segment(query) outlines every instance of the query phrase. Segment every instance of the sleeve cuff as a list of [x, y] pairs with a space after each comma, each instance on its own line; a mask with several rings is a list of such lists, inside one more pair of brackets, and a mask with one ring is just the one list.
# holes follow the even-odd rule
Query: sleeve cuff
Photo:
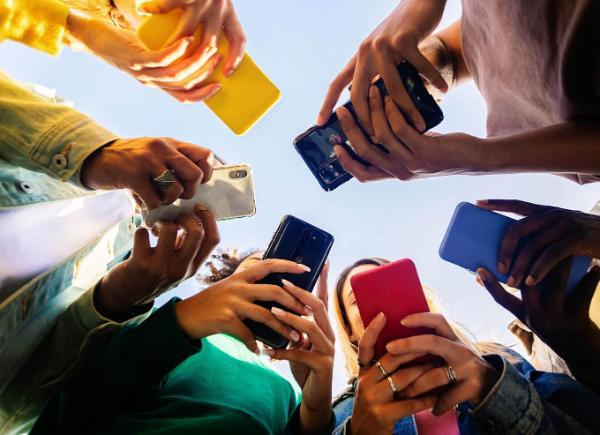
[[543, 408], [541, 399], [534, 386], [515, 369], [509, 362], [497, 355], [488, 355], [484, 357], [488, 363], [492, 364], [501, 374], [499, 379], [482, 402], [470, 411], [474, 417], [488, 426], [503, 433], [532, 433], [534, 428], [538, 426], [542, 418]]
[[6, 38], [23, 43], [31, 47], [55, 56], [61, 52], [69, 11], [69, 7], [58, 0], [15, 0], [12, 7], [8, 9], [4, 29]]

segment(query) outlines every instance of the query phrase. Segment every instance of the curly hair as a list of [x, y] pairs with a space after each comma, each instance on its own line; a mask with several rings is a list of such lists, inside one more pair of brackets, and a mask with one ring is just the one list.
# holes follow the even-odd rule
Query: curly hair
[[236, 248], [219, 249], [215, 253], [211, 254], [210, 258], [205, 264], [203, 269], [206, 268], [206, 271], [199, 272], [196, 276], [199, 281], [206, 285], [211, 285], [227, 278], [232, 275], [241, 263], [250, 256], [260, 251], [259, 249], [250, 249], [243, 252]]

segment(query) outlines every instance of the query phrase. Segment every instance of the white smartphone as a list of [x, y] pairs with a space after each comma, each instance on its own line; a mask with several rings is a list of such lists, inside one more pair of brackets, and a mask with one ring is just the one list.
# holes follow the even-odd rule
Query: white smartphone
[[142, 210], [142, 216], [145, 226], [150, 227], [160, 220], [174, 220], [183, 213], [193, 214], [193, 208], [198, 203], [205, 205], [215, 216], [216, 220], [222, 220], [253, 216], [256, 212], [255, 198], [252, 173], [250, 166], [243, 164], [238, 165], [227, 165], [214, 167], [210, 181], [203, 184], [198, 184], [195, 196], [191, 199], [179, 199], [172, 204], [151, 210]]

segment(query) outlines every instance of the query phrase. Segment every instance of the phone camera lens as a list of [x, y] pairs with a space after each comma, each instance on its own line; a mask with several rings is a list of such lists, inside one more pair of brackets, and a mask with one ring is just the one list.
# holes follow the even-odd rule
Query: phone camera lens
[[230, 175], [230, 178], [234, 179], [238, 179], [243, 178], [247, 176], [247, 171], [245, 170], [234, 170], [236, 171], [231, 171], [229, 175]]

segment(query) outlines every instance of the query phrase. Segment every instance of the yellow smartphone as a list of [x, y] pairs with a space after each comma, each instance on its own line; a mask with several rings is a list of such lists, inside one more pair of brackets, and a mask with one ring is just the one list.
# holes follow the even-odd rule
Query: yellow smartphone
[[[248, 54], [245, 54], [237, 70], [229, 77], [224, 77], [222, 64], [228, 52], [228, 42], [224, 34], [221, 34], [217, 49], [223, 58], [213, 74], [207, 79], [206, 83], [219, 82], [222, 86], [219, 92], [205, 101], [208, 107], [237, 135], [243, 135], [259, 121], [278, 101], [281, 97], [281, 93], [275, 85], [260, 69]], [[143, 43], [150, 49], [155, 50], [161, 48], [175, 29], [182, 14], [181, 10], [175, 10], [165, 14], [150, 15], [142, 20], [137, 30], [138, 36]], [[202, 29], [199, 29], [194, 36], [194, 41], [187, 50], [192, 52], [200, 42]]]

